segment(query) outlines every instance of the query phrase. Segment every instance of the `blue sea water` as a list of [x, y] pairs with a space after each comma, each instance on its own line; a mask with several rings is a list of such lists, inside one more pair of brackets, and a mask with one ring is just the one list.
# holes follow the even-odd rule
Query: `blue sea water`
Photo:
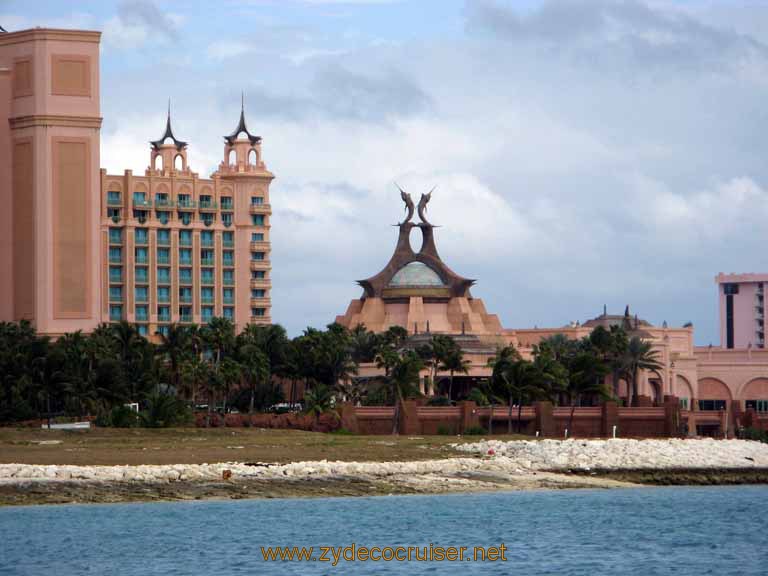
[[[12, 507], [0, 509], [0, 574], [39, 575], [241, 575], [401, 574], [606, 575], [768, 575], [768, 486], [742, 487], [689, 487], [606, 490], [575, 490], [434, 496], [220, 501], [169, 503]], [[358, 546], [468, 546], [506, 546], [506, 561], [486, 562], [402, 562], [340, 561], [337, 567], [322, 561], [263, 561], [262, 546], [347, 546], [354, 543]]]

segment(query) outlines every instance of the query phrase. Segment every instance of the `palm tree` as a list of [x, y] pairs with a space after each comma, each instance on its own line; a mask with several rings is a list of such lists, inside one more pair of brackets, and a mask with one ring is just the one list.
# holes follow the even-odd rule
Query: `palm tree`
[[379, 338], [375, 333], [368, 330], [364, 324], [360, 324], [350, 331], [351, 341], [351, 351], [352, 361], [357, 364], [373, 362], [375, 358], [377, 349], [379, 344]]
[[658, 373], [663, 367], [662, 363], [658, 360], [658, 350], [653, 350], [652, 343], [641, 339], [637, 336], [633, 336], [629, 341], [625, 356], [625, 364], [628, 373], [631, 377], [632, 386], [629, 401], [629, 405], [633, 405], [637, 402], [638, 390], [639, 374], [641, 370], [647, 370]]
[[404, 399], [415, 391], [418, 387], [419, 373], [424, 367], [422, 359], [413, 351], [406, 351], [397, 355], [395, 360], [390, 369], [389, 379], [392, 386], [394, 400], [393, 429], [392, 434], [397, 435], [399, 432], [401, 409], [401, 405]]
[[242, 378], [243, 374], [242, 366], [237, 361], [230, 357], [226, 357], [221, 363], [220, 370], [221, 383], [224, 391], [223, 406], [223, 411], [225, 415], [227, 412], [227, 404], [232, 386], [240, 382]]
[[449, 378], [448, 399], [451, 400], [454, 375], [456, 373], [467, 374], [471, 365], [470, 361], [464, 359], [463, 352], [460, 347], [457, 346], [447, 351], [447, 352], [440, 361], [439, 369], [442, 371], [449, 371]]
[[167, 334], [158, 333], [160, 340], [160, 344], [157, 349], [157, 352], [168, 359], [170, 365], [171, 381], [175, 390], [178, 390], [181, 379], [181, 365], [184, 359], [189, 352], [189, 334], [184, 326], [173, 323], [168, 326]]
[[594, 350], [586, 347], [573, 358], [567, 390], [571, 401], [571, 408], [568, 426], [568, 430], [573, 430], [573, 421], [576, 407], [581, 405], [583, 397], [588, 394], [608, 397], [605, 387], [605, 379], [608, 369], [598, 356]]
[[262, 383], [269, 381], [270, 377], [270, 364], [267, 355], [259, 348], [255, 345], [251, 344], [244, 344], [239, 351], [239, 355], [243, 377], [249, 385], [250, 394], [249, 405], [249, 413], [252, 414], [254, 409], [256, 392], [257, 387]]
[[208, 381], [210, 368], [209, 364], [198, 357], [193, 357], [188, 361], [183, 363], [182, 368], [182, 380], [189, 385], [191, 403], [194, 410], [197, 400], [197, 391], [200, 384], [204, 384]]
[[333, 405], [333, 397], [329, 387], [323, 384], [318, 384], [311, 390], [305, 393], [304, 399], [305, 403], [305, 412], [313, 416], [316, 422], [321, 414], [332, 411]]
[[[488, 364], [492, 369], [492, 373], [488, 382], [489, 392], [488, 396], [490, 401], [489, 431], [492, 435], [494, 402], [491, 398], [499, 398], [505, 395], [507, 387], [507, 372], [512, 364], [520, 359], [520, 355], [514, 347], [507, 346], [502, 348], [498, 348], [495, 355], [488, 360]], [[508, 419], [508, 432], [511, 432], [511, 412]]]

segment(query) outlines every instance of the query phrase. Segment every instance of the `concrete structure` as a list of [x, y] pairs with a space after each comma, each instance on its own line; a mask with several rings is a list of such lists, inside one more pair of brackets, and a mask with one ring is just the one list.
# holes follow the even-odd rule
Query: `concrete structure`
[[768, 274], [757, 274], [753, 273], [739, 274], [720, 274], [715, 278], [718, 285], [720, 320], [720, 330], [721, 346], [728, 349], [741, 348], [765, 348], [764, 290], [768, 281]]
[[[409, 345], [416, 346], [429, 340], [433, 334], [449, 334], [460, 344], [470, 365], [468, 375], [455, 377], [454, 398], [460, 398], [481, 380], [491, 374], [487, 363], [499, 346], [514, 345], [524, 358], [531, 358], [534, 347], [543, 339], [560, 333], [574, 340], [586, 337], [597, 327], [622, 326], [630, 336], [637, 336], [651, 343], [663, 368], [658, 373], [642, 372], [638, 388], [638, 407], [665, 407], [672, 398], [680, 405], [680, 417], [690, 432], [717, 433], [732, 430], [743, 421], [761, 420], [749, 412], [768, 417], [768, 350], [762, 350], [762, 340], [749, 340], [748, 328], [736, 328], [743, 324], [752, 327], [762, 318], [762, 291], [768, 275], [718, 276], [722, 311], [735, 284], [741, 298], [731, 308], [737, 311], [732, 348], [694, 347], [694, 327], [655, 326], [630, 314], [629, 306], [622, 315], [609, 315], [607, 310], [593, 319], [557, 328], [504, 329], [496, 316], [488, 313], [482, 301], [473, 297], [469, 289], [475, 282], [457, 275], [442, 262], [435, 247], [434, 228], [422, 215], [430, 196], [423, 195], [419, 212], [423, 222], [412, 224], [413, 202], [404, 191], [401, 195], [410, 213], [401, 225], [395, 253], [382, 271], [371, 278], [358, 282], [363, 288], [362, 297], [350, 303], [345, 314], [336, 318], [337, 322], [351, 329], [361, 324], [376, 332], [382, 332], [394, 324], [406, 328], [411, 336]], [[439, 375], [435, 383], [430, 383], [424, 372], [420, 391], [428, 395], [444, 392], [447, 375]], [[413, 227], [419, 227], [423, 237], [422, 249], [417, 253], [410, 248], [409, 237]], [[361, 366], [360, 376], [374, 378], [382, 373], [373, 364]], [[628, 396], [627, 384], [621, 381], [619, 397]]]
[[89, 332], [101, 322], [124, 320], [136, 323], [144, 336], [164, 331], [171, 322], [203, 323], [215, 316], [231, 317], [239, 330], [248, 323], [271, 323], [271, 283], [269, 186], [273, 177], [262, 159], [261, 138], [248, 132], [243, 108], [236, 129], [224, 138], [223, 160], [210, 179], [200, 179], [187, 163], [187, 144], [173, 136], [170, 113], [161, 139], [151, 142], [150, 163], [143, 176], [134, 176], [129, 169], [119, 176], [100, 171], [99, 32], [39, 29], [0, 34], [0, 200], [5, 208], [0, 213], [0, 315], [0, 321], [30, 320], [39, 333], [55, 336], [78, 330]]

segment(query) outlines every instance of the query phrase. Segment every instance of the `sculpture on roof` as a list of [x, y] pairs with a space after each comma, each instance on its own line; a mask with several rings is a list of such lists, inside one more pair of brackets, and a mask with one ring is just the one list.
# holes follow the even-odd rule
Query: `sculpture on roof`
[[399, 225], [405, 224], [411, 221], [415, 209], [413, 201], [410, 194], [405, 192], [400, 186], [396, 184], [401, 194], [401, 198], [405, 204], [405, 208], [407, 212], [407, 216], [403, 222], [398, 224]]
[[430, 192], [426, 194], [422, 194], [418, 206], [418, 214], [421, 221], [425, 224], [431, 226], [431, 223], [427, 219], [425, 214], [429, 200], [431, 199], [431, 195], [434, 190], [434, 186]]

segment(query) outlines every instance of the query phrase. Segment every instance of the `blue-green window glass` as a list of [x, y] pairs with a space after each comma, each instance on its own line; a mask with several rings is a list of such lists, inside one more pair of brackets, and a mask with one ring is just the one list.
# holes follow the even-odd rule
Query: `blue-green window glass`
[[232, 284], [233, 282], [233, 271], [230, 269], [223, 271], [223, 282], [226, 284]]
[[165, 229], [161, 229], [157, 231], [157, 240], [159, 245], [166, 245], [170, 244], [170, 230]]
[[231, 209], [233, 205], [233, 201], [232, 197], [224, 196], [225, 197], [221, 197], [221, 207], [224, 209]]
[[168, 223], [169, 219], [169, 213], [166, 211], [157, 211], [157, 219], [164, 225]]
[[145, 286], [137, 286], [135, 289], [135, 298], [137, 302], [146, 302], [148, 299], [148, 288]]
[[209, 249], [202, 249], [200, 253], [201, 257], [201, 264], [206, 265], [213, 265], [214, 261], [214, 251]]
[[234, 261], [234, 252], [229, 250], [225, 250], [227, 251], [223, 251], [222, 255], [223, 265], [233, 265]]
[[109, 247], [109, 258], [110, 262], [122, 262], [122, 249], [119, 247]]
[[163, 284], [170, 283], [170, 270], [167, 268], [158, 268], [157, 273], [157, 282]]
[[180, 264], [185, 264], [192, 265], [192, 253], [191, 249], [187, 249], [181, 248], [183, 249], [179, 249], [179, 260]]
[[137, 333], [143, 337], [147, 337], [148, 333], [148, 326], [145, 324], [141, 324], [137, 326]]
[[140, 267], [135, 269], [135, 281], [138, 283], [144, 283], [148, 282], [148, 272], [146, 267]]
[[157, 329], [157, 333], [163, 336], [167, 337], [169, 333], [169, 326], [167, 325], [159, 325]]
[[143, 192], [134, 192], [133, 195], [133, 202], [140, 205], [145, 203], [146, 201], [146, 194]]
[[263, 197], [259, 196], [254, 196], [252, 197], [251, 198], [251, 205], [262, 205], [264, 200]]
[[223, 317], [229, 319], [233, 319], [234, 317], [234, 308], [230, 307], [224, 307], [223, 310]]
[[252, 290], [251, 291], [251, 298], [261, 298], [265, 297], [265, 290], [261, 289], [254, 289]]
[[179, 270], [179, 278], [180, 282], [184, 283], [189, 282], [192, 280], [191, 269], [185, 268]]
[[208, 284], [210, 284], [214, 282], [214, 278], [213, 271], [209, 269], [203, 269], [201, 273], [201, 283]]
[[158, 321], [170, 321], [171, 317], [170, 316], [170, 306], [158, 306], [157, 311], [158, 317]]
[[120, 204], [121, 202], [121, 193], [118, 191], [108, 191], [108, 204]]
[[190, 246], [192, 243], [192, 230], [181, 230], [179, 233], [179, 240], [181, 245], [186, 246]]
[[157, 248], [157, 264], [170, 264], [170, 248]]
[[122, 282], [122, 267], [118, 266], [109, 266], [109, 278], [111, 282]]
[[145, 305], [137, 305], [135, 308], [135, 313], [137, 321], [148, 321], [148, 307]]
[[212, 213], [203, 213], [202, 212], [201, 217], [202, 222], [206, 225], [211, 225], [215, 220], [215, 215]]
[[170, 290], [168, 286], [159, 286], [157, 290], [158, 301], [164, 303], [170, 302]]
[[136, 228], [135, 231], [135, 240], [137, 244], [146, 244], [148, 241], [148, 230], [144, 228]]
[[214, 301], [214, 291], [212, 287], [202, 287], [201, 290], [201, 301], [210, 303]]
[[265, 316], [265, 309], [263, 308], [252, 308], [251, 311], [251, 315], [255, 317], [258, 317]]
[[214, 246], [214, 235], [212, 231], [202, 231], [200, 236], [201, 238], [201, 246]]
[[187, 287], [179, 287], [179, 297], [181, 301], [186, 302], [191, 302], [192, 298], [192, 292], [191, 288]]
[[188, 225], [190, 224], [192, 219], [192, 215], [188, 212], [184, 212], [180, 214], [180, 219], [183, 225]]
[[109, 309], [110, 317], [110, 321], [120, 321], [122, 318], [122, 306], [118, 305], [110, 305]]
[[232, 232], [223, 232], [222, 235], [222, 241], [224, 246], [231, 247], [234, 245], [234, 233]]
[[202, 306], [201, 309], [201, 317], [203, 322], [209, 322], [213, 318], [214, 312], [214, 308], [209, 306]]
[[136, 263], [148, 263], [148, 251], [146, 247], [135, 247], [135, 257]]
[[181, 322], [192, 322], [192, 308], [188, 306], [179, 306], [179, 316]]
[[251, 274], [251, 278], [254, 279], [264, 279], [265, 277], [265, 271], [261, 270], [259, 271], [252, 271]]
[[264, 252], [251, 252], [251, 259], [256, 261], [260, 261], [264, 260], [265, 254]]
[[224, 288], [223, 291], [223, 299], [224, 303], [233, 303], [234, 299], [234, 290], [231, 288]]
[[109, 228], [109, 242], [115, 244], [122, 243], [122, 229], [118, 228]]
[[109, 292], [110, 296], [110, 300], [115, 301], [122, 301], [122, 296], [123, 292], [121, 286], [111, 286]]
[[256, 226], [264, 226], [264, 222], [265, 222], [263, 214], [253, 214], [255, 215], [251, 215], [252, 220], [252, 224]]
[[226, 226], [231, 226], [232, 222], [232, 214], [230, 213], [222, 213], [221, 220], [222, 218], [222, 223]]
[[252, 233], [251, 236], [251, 241], [253, 242], [257, 242], [264, 241], [264, 234], [262, 233]]

